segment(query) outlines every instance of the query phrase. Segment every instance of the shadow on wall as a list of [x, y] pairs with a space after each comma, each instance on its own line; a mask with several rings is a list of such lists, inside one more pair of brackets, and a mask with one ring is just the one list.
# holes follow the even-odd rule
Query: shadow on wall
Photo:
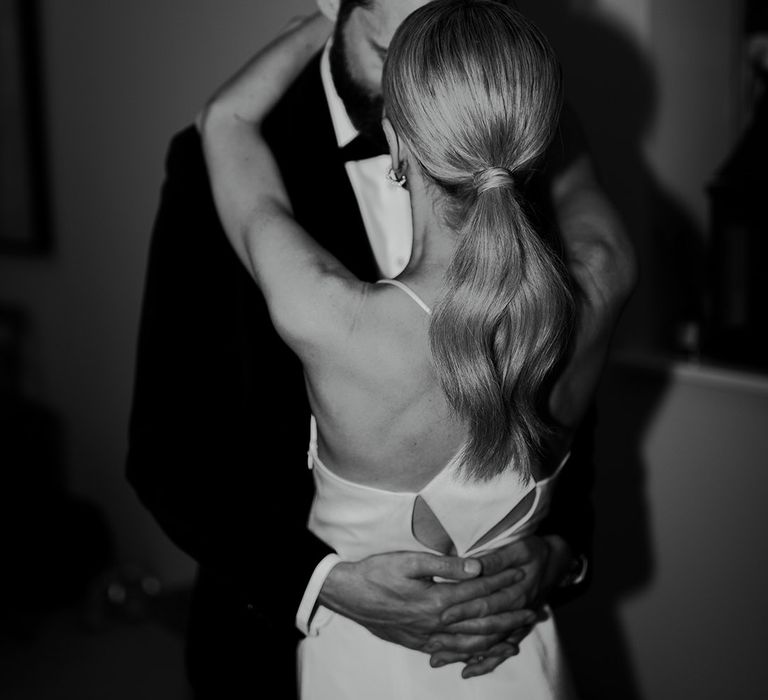
[[657, 107], [657, 83], [651, 59], [624, 28], [598, 12], [594, 0], [564, 2], [560, 0], [524, 0], [518, 4], [547, 34], [560, 56], [564, 72], [567, 98], [582, 121], [602, 183], [619, 212], [637, 251], [641, 275], [640, 283], [626, 311], [618, 344], [670, 352], [683, 350], [681, 339], [690, 321], [700, 321], [703, 277], [704, 235], [690, 215], [658, 181], [645, 159], [643, 145], [654, 125]]
[[642, 695], [619, 612], [620, 606], [651, 583], [654, 575], [654, 550], [646, 492], [646, 467], [642, 454], [644, 437], [667, 387], [665, 382], [643, 382], [641, 378], [631, 384], [618, 367], [607, 371], [599, 393], [596, 438], [596, 483], [595, 496], [596, 528], [591, 585], [586, 594], [559, 611], [558, 619], [566, 651], [583, 698], [591, 700], [649, 700]]
[[72, 494], [67, 487], [65, 475], [63, 430], [60, 420], [48, 407], [28, 398], [22, 388], [22, 349], [27, 324], [25, 314], [18, 308], [0, 304], [0, 461], [3, 479], [0, 488], [0, 545], [4, 573], [0, 578], [0, 629], [20, 638], [33, 634], [39, 617], [81, 599], [95, 578], [112, 563], [113, 543], [105, 516], [97, 506]]
[[[602, 184], [619, 211], [635, 247], [641, 269], [641, 281], [627, 309], [617, 344], [669, 352], [684, 350], [681, 337], [690, 321], [699, 321], [702, 277], [703, 238], [689, 215], [658, 182], [645, 159], [642, 145], [653, 125], [657, 104], [657, 85], [651, 61], [627, 32], [593, 10], [595, 2], [566, 3], [528, 0], [518, 4], [549, 36], [562, 60], [569, 103], [581, 118]], [[592, 584], [586, 595], [560, 609], [558, 618], [563, 640], [582, 697], [592, 700], [643, 700], [619, 614], [620, 604], [650, 583], [654, 574], [653, 547], [645, 490], [646, 470], [642, 455], [642, 443], [647, 428], [667, 387], [661, 385], [632, 387], [630, 395], [619, 391], [610, 371], [604, 377], [598, 402], [598, 424], [596, 436], [596, 529]]]

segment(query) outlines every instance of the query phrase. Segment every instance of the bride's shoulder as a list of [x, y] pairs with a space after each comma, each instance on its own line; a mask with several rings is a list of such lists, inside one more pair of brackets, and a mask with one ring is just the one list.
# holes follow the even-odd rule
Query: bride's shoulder
[[306, 318], [299, 337], [293, 337], [294, 349], [306, 364], [340, 367], [351, 374], [369, 374], [373, 377], [418, 377], [429, 373], [428, 328], [429, 317], [403, 294], [384, 293], [383, 285], [363, 283], [358, 280], [336, 279], [328, 284], [322, 294], [324, 298]]

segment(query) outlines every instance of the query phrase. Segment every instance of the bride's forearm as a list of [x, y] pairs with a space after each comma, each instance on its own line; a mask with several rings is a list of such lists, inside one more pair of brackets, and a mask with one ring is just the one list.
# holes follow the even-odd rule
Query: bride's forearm
[[258, 125], [279, 100], [286, 90], [329, 37], [333, 24], [320, 13], [316, 13], [295, 23], [255, 55], [213, 95], [197, 118], [198, 128], [213, 114], [236, 116], [240, 121]]
[[291, 214], [291, 207], [279, 169], [269, 148], [261, 135], [261, 122], [329, 36], [332, 24], [319, 13], [295, 24], [256, 55], [217, 92], [198, 116], [197, 123], [219, 217], [230, 241], [242, 262], [253, 272], [252, 250], [257, 242], [268, 233], [279, 233], [284, 239], [285, 221]]

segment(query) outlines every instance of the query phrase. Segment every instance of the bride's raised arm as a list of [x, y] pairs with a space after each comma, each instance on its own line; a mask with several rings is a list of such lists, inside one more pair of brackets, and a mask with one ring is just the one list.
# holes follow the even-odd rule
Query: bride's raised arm
[[290, 85], [329, 37], [333, 24], [318, 13], [296, 23], [258, 53], [216, 92], [199, 115], [196, 122], [201, 135], [216, 207], [224, 229], [236, 253], [262, 289], [278, 331], [291, 335], [293, 329], [285, 326], [302, 322], [295, 316], [305, 310], [310, 316], [318, 310], [311, 310], [312, 300], [328, 299], [330, 289], [320, 290], [317, 285], [351, 276], [334, 257], [318, 245], [293, 219], [291, 205], [275, 160], [261, 133], [262, 122]]

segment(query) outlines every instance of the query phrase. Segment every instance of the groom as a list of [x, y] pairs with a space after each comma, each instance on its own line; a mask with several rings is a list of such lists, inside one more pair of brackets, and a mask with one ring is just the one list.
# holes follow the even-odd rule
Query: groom
[[[305, 465], [310, 414], [300, 364], [273, 331], [262, 296], [233, 253], [218, 222], [196, 131], [190, 127], [175, 136], [168, 153], [166, 178], [151, 243], [139, 340], [127, 466], [128, 479], [167, 535], [199, 563], [189, 620], [186, 666], [197, 697], [259, 697], [275, 681], [286, 699], [295, 692], [295, 651], [300, 629], [307, 631], [317, 602], [357, 621], [379, 636], [430, 654], [433, 662], [467, 660], [506, 639], [517, 645], [526, 633], [526, 610], [574, 593], [582, 578], [591, 535], [589, 430], [582, 434], [542, 534], [504, 548], [482, 560], [483, 575], [454, 558], [399, 552], [341, 564], [306, 528], [313, 483]], [[331, 49], [316, 57], [277, 106], [264, 129], [281, 169], [297, 220], [354, 273], [366, 281], [397, 273], [407, 259], [407, 236], [399, 236], [408, 205], [395, 188], [380, 187], [384, 174], [373, 159], [379, 146], [381, 64], [394, 28], [424, 0], [342, 0]], [[586, 157], [564, 121], [562, 137], [551, 154], [547, 177], [530, 184], [541, 220], [560, 224], [567, 249], [569, 224], [577, 219], [580, 230], [611, 215], [593, 181]], [[469, 673], [490, 672], [499, 661], [492, 656], [468, 666]], [[570, 215], [588, 201], [593, 218]], [[432, 576], [465, 580], [459, 583], [433, 584]], [[615, 319], [607, 312], [602, 337]]]

